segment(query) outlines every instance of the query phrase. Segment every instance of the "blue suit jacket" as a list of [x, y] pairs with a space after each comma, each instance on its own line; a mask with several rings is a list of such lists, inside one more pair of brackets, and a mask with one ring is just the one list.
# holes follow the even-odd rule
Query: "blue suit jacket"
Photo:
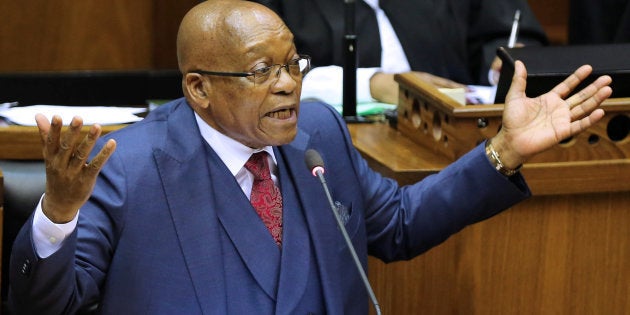
[[320, 182], [311, 175], [304, 162], [304, 152], [310, 148], [318, 150], [327, 166], [326, 176], [333, 198], [344, 206], [349, 215], [344, 224], [365, 268], [369, 254], [387, 261], [409, 259], [438, 244], [467, 225], [489, 217], [528, 196], [530, 192], [521, 177], [507, 179], [492, 168], [480, 146], [447, 168], [415, 185], [403, 187], [371, 170], [352, 144], [343, 120], [331, 107], [318, 103], [302, 103], [297, 138], [290, 144], [275, 148], [284, 206], [283, 250], [278, 248], [226, 167], [199, 134], [193, 112], [183, 98], [158, 108], [142, 121], [105, 136], [118, 140], [117, 149], [102, 171], [92, 196], [80, 212], [78, 227], [58, 252], [45, 259], [38, 258], [31, 241], [31, 222], [27, 223], [15, 243], [11, 261], [10, 298], [14, 306], [41, 314], [72, 313], [83, 306], [99, 300], [102, 314], [111, 314], [368, 314], [369, 299], [331, 211]]

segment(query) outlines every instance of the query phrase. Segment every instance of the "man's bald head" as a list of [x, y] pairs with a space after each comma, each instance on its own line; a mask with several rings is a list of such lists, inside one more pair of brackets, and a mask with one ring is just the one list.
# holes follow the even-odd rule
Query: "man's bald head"
[[209, 0], [201, 3], [190, 10], [184, 17], [180, 25], [177, 37], [177, 52], [179, 69], [183, 74], [193, 69], [208, 68], [226, 61], [217, 59], [217, 57], [236, 52], [232, 49], [239, 45], [258, 30], [261, 25], [279, 25], [279, 27], [286, 27], [280, 18], [269, 8], [254, 2], [238, 0]]

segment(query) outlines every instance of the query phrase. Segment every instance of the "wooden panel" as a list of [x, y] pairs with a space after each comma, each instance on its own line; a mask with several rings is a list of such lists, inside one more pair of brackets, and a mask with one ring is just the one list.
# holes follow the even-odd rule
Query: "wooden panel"
[[[0, 209], [2, 209], [4, 204], [3, 193], [4, 189], [3, 182], [3, 176], [2, 169], [0, 169]], [[1, 232], [2, 225], [0, 223], [0, 232]], [[1, 237], [2, 233], [0, 233], [0, 237]], [[1, 210], [0, 213], [2, 212]], [[1, 240], [0, 243], [1, 245]]]
[[101, 1], [87, 0], [79, 1], [71, 0], [43, 1], [29, 0], [15, 1], [1, 0], [0, 5], [0, 37], [4, 40], [0, 41], [0, 70], [24, 71], [33, 70], [123, 69], [148, 68], [152, 65], [151, 55], [152, 39], [152, 5], [150, 0], [137, 0], [133, 1], [121, 0]]
[[154, 63], [152, 67], [160, 69], [177, 69], [176, 44], [177, 31], [180, 23], [186, 12], [197, 4], [203, 1], [197, 0], [154, 0], [153, 39], [153, 51]]
[[[534, 193], [533, 197], [490, 219], [466, 228], [443, 243], [413, 260], [386, 264], [374, 258], [369, 258], [369, 277], [384, 314], [528, 314], [626, 314], [630, 307], [630, 241], [626, 227], [630, 224], [630, 187], [626, 179], [630, 178], [630, 162], [626, 159], [617, 163], [601, 164], [607, 170], [574, 164], [564, 168], [557, 166], [526, 165], [523, 172]], [[404, 184], [412, 183], [438, 171], [450, 163], [442, 157], [433, 155], [430, 150], [406, 138], [404, 134], [393, 130], [384, 124], [354, 124], [349, 127], [355, 145], [372, 167]]]
[[630, 243], [627, 230], [630, 216], [627, 206], [630, 202], [630, 193], [613, 193], [534, 197], [491, 219], [469, 227], [437, 247], [411, 261], [387, 264], [371, 258], [369, 264], [371, 281], [384, 314], [625, 314], [630, 310]]
[[26, 0], [16, 1], [0, 0], [0, 67], [0, 71], [52, 71], [75, 70], [124, 70], [160, 68], [169, 69], [177, 69], [175, 42], [177, 30], [180, 20], [187, 11], [200, 1], [186, 0], [136, 0], [132, 1], [124, 0], [97, 1], [93, 0], [66, 0], [48, 1]]

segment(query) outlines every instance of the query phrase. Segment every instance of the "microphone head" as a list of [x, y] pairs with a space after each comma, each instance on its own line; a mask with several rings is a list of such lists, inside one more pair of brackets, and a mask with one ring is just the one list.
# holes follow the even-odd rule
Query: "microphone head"
[[308, 168], [311, 172], [312, 172], [313, 176], [317, 176], [317, 172], [319, 171], [324, 174], [324, 164], [323, 160], [321, 156], [316, 150], [312, 149], [308, 149], [305, 153], [305, 161]]

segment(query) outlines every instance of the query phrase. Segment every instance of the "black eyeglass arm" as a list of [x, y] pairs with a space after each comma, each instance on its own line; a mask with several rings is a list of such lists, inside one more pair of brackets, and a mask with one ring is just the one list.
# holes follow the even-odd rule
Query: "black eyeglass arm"
[[242, 72], [244, 73], [238, 72], [218, 72], [210, 71], [198, 70], [194, 70], [196, 71], [191, 71], [188, 73], [194, 73], [206, 75], [226, 76], [235, 77], [246, 77], [254, 75], [254, 73], [248, 73]]

